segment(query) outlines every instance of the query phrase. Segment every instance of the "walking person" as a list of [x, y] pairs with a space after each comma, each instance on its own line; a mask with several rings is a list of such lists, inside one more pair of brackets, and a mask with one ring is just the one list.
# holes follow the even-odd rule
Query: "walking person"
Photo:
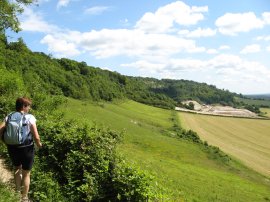
[[16, 100], [16, 112], [13, 112], [8, 115], [0, 126], [0, 135], [7, 146], [8, 152], [12, 162], [15, 168], [14, 178], [17, 191], [21, 193], [21, 197], [23, 202], [31, 201], [28, 199], [28, 195], [30, 184], [30, 173], [33, 165], [34, 159], [34, 142], [36, 143], [37, 147], [41, 148], [42, 146], [36, 124], [36, 119], [33, 115], [29, 114], [29, 112], [32, 103], [31, 100], [25, 97], [21, 97]]

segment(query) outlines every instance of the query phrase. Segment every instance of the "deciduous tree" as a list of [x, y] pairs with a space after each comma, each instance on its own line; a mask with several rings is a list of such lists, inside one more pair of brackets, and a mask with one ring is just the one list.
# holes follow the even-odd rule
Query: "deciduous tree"
[[0, 32], [4, 33], [9, 27], [13, 32], [18, 32], [21, 30], [20, 27], [20, 23], [18, 19], [18, 14], [20, 14], [24, 11], [23, 6], [25, 6], [29, 5], [33, 3], [33, 0], [1, 0], [0, 3]]

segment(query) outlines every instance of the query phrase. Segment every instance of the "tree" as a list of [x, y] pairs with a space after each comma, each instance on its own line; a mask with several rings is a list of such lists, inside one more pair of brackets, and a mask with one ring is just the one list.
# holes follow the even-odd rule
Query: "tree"
[[33, 0], [18, 0], [14, 1], [6, 0], [1, 0], [0, 3], [0, 32], [2, 33], [6, 32], [4, 31], [9, 28], [16, 33], [20, 31], [20, 23], [17, 17], [17, 15], [22, 13], [25, 10], [21, 7], [24, 5], [26, 6], [32, 4], [33, 2]]

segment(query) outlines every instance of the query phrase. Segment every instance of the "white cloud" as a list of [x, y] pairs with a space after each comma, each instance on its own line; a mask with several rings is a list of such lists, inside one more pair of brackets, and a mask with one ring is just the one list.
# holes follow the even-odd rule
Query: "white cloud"
[[192, 38], [208, 37], [215, 36], [216, 34], [216, 30], [210, 29], [212, 28], [207, 28], [203, 29], [199, 27], [198, 29], [197, 27], [197, 29], [193, 31], [185, 30], [181, 30], [177, 33], [180, 35], [187, 36], [185, 37]]
[[265, 12], [262, 14], [263, 18], [263, 19], [266, 24], [270, 24], [270, 12]]
[[77, 48], [76, 50], [76, 45], [72, 43], [69, 43], [64, 40], [57, 38], [51, 35], [46, 35], [41, 41], [42, 44], [47, 44], [48, 46], [48, 50], [51, 52], [56, 53], [56, 56], [61, 57], [66, 57], [78, 55], [80, 54], [80, 52]]
[[238, 34], [240, 32], [248, 32], [254, 29], [256, 29], [263, 28], [264, 24], [264, 21], [256, 17], [256, 16], [253, 12], [250, 12], [246, 13], [234, 13], [236, 14], [231, 13], [227, 13], [224, 15], [218, 18], [215, 23], [218, 28], [219, 32], [225, 35], [229, 35], [233, 36]]
[[172, 3], [158, 9], [155, 13], [149, 12], [146, 13], [136, 24], [135, 28], [138, 29], [151, 33], [161, 33], [168, 32], [172, 31], [174, 24], [175, 23], [179, 25], [194, 25], [198, 23], [200, 21], [204, 19], [203, 13], [208, 11], [208, 7], [204, 6], [205, 7], [191, 7], [181, 1], [177, 1]]
[[203, 29], [199, 27], [199, 28], [193, 31], [187, 33], [186, 36], [190, 38], [195, 38], [206, 37], [215, 36], [217, 31], [210, 28]]
[[163, 70], [165, 65], [166, 64], [154, 63], [143, 60], [138, 60], [140, 61], [137, 61], [133, 63], [125, 64], [121, 64], [122, 67], [130, 67], [140, 69], [138, 70], [143, 71], [145, 70], [151, 74], [151, 73], [155, 73]]
[[211, 54], [217, 54], [219, 52], [215, 49], [208, 49], [206, 52], [206, 53]]
[[66, 7], [70, 2], [70, 0], [58, 0], [57, 7], [57, 9], [60, 9], [62, 7]]
[[93, 30], [89, 32], [84, 32], [84, 33], [73, 31], [68, 31], [55, 33], [51, 33], [51, 36], [56, 40], [45, 40], [47, 45], [50, 47], [50, 51], [60, 54], [65, 54], [65, 49], [61, 49], [57, 46], [55, 46], [57, 39], [62, 43], [70, 44], [74, 44], [77, 49], [88, 53], [97, 58], [107, 58], [117, 56], [125, 56], [133, 58], [147, 58], [150, 60], [154, 60], [158, 58], [167, 58], [175, 54], [182, 53], [191, 53], [204, 52], [206, 48], [202, 47], [198, 47], [194, 40], [185, 39], [175, 36], [163, 34], [147, 34], [142, 31], [138, 30], [119, 29], [115, 30], [103, 29], [99, 31]]
[[223, 45], [219, 47], [219, 50], [229, 50], [230, 48], [231, 47], [227, 45]]
[[268, 36], [259, 36], [255, 39], [259, 41], [261, 40], [268, 41], [270, 41], [270, 35]]
[[[157, 61], [152, 63], [141, 60], [141, 61], [130, 64], [122, 64], [125, 66], [137, 67], [141, 69], [145, 69], [149, 68], [148, 70], [152, 71], [158, 69], [160, 73], [172, 71], [171, 72], [177, 73], [177, 71], [184, 71], [182, 70], [191, 71], [204, 71], [202, 70], [212, 71], [220, 74], [224, 73], [224, 76], [230, 76], [235, 79], [240, 75], [243, 77], [249, 77], [246, 75], [252, 75], [257, 76], [262, 79], [266, 78], [270, 78], [270, 70], [261, 64], [257, 62], [246, 60], [238, 56], [229, 54], [220, 54], [208, 60], [188, 59], [189, 58], [183, 59], [175, 59], [171, 58], [166, 61]], [[238, 75], [235, 77], [233, 76]]]
[[270, 47], [269, 45], [266, 49], [266, 50], [270, 52]]
[[248, 45], [241, 50], [240, 53], [243, 54], [254, 53], [262, 51], [261, 50], [261, 49], [260, 45], [256, 44], [250, 44], [252, 45]]
[[[221, 88], [227, 88], [236, 89], [235, 86], [237, 86], [239, 92], [245, 93], [249, 90], [254, 92], [258, 92], [258, 88], [263, 92], [269, 91], [270, 86], [269, 82], [270, 76], [270, 70], [263, 65], [257, 62], [246, 60], [238, 56], [229, 54], [220, 54], [208, 60], [202, 60], [186, 58], [187, 59], [173, 59], [173, 58], [161, 61], [156, 61], [152, 63], [148, 61], [141, 60], [137, 62], [130, 64], [123, 64], [122, 66], [126, 67], [130, 67], [137, 68], [146, 76], [150, 76], [154, 75], [160, 78], [167, 78], [176, 79], [183, 78], [183, 72], [186, 72], [188, 75], [193, 74], [193, 81], [197, 77], [199, 81], [204, 81], [207, 76], [212, 79], [207, 81]], [[246, 87], [249, 86], [249, 89]], [[208, 75], [212, 75], [211, 77]], [[188, 77], [185, 79], [189, 79]]]
[[110, 7], [102, 6], [96, 6], [94, 7], [93, 7], [85, 9], [84, 13], [86, 14], [93, 15], [99, 15], [108, 10], [109, 8]]
[[21, 18], [21, 27], [24, 31], [41, 32], [46, 33], [55, 32], [59, 31], [59, 28], [57, 26], [50, 24], [45, 21], [44, 20], [41, 14], [37, 13], [34, 13], [33, 10], [30, 9], [25, 7], [24, 12]]

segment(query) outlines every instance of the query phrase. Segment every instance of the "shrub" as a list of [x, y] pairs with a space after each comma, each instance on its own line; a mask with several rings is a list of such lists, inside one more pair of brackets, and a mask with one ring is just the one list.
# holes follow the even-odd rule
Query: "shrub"
[[[43, 137], [44, 148], [37, 152], [38, 166], [33, 173], [36, 183], [33, 183], [33, 188], [37, 194], [32, 194], [33, 198], [39, 200], [46, 195], [50, 197], [52, 201], [61, 201], [65, 197], [69, 201], [106, 201], [110, 200], [115, 201], [138, 201], [145, 200], [152, 195], [149, 188], [150, 182], [150, 177], [140, 170], [131, 167], [119, 158], [116, 154], [116, 148], [117, 144], [121, 139], [121, 134], [103, 127], [99, 127], [92, 125], [81, 124], [74, 121], [58, 120], [57, 121], [51, 120], [52, 121], [45, 120], [39, 124], [40, 132]], [[56, 187], [57, 198], [52, 194], [53, 187]]]

